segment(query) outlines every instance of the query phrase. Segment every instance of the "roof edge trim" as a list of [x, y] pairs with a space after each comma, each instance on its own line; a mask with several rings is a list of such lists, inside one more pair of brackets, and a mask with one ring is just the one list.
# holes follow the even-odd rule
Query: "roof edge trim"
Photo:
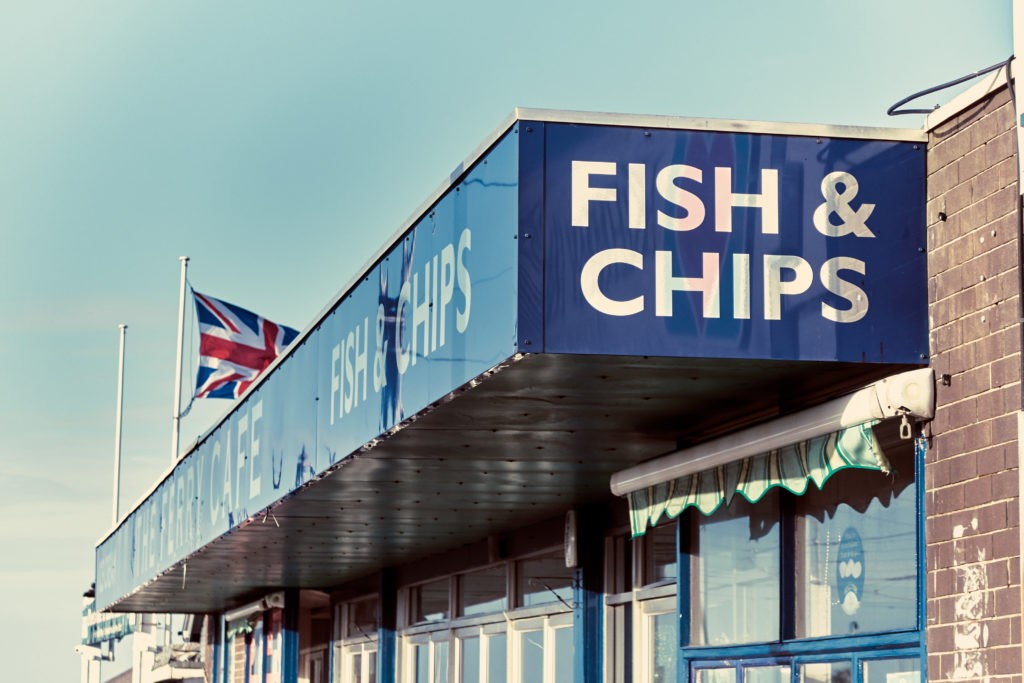
[[643, 115], [517, 108], [515, 117], [521, 120], [535, 120], [544, 122], [626, 126], [686, 130], [816, 137], [881, 140], [903, 142], [927, 142], [927, 134], [920, 129], [777, 122], [684, 117], [663, 115]]

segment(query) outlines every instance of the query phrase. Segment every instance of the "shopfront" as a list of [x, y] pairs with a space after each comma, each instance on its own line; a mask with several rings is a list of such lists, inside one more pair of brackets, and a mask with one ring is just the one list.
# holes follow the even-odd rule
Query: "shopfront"
[[225, 682], [393, 683], [906, 682], [925, 680], [924, 424], [934, 416], [934, 378], [926, 366], [929, 354], [924, 218], [925, 134], [915, 131], [518, 111], [423, 206], [225, 418], [196, 444], [97, 548], [97, 602], [118, 611], [174, 611], [210, 614], [214, 680]]

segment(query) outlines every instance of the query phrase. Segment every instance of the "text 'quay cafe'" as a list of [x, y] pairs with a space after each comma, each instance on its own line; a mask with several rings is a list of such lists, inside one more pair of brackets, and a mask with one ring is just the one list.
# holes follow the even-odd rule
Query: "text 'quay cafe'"
[[524, 683], [644, 681], [904, 683], [923, 679], [922, 423], [934, 415], [933, 381], [928, 362], [924, 217], [925, 134], [911, 131], [517, 110], [412, 217], [217, 426], [207, 433], [96, 548], [96, 606], [110, 611], [208, 614], [207, 672], [216, 682], [281, 681]]

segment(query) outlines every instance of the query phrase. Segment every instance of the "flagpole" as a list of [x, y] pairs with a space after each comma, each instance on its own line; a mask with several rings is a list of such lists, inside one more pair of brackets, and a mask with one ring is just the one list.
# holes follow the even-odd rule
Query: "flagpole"
[[119, 324], [119, 353], [115, 429], [114, 456], [113, 501], [113, 516], [112, 525], [116, 525], [119, 520], [119, 490], [121, 451], [123, 402], [123, 387], [126, 333], [127, 324]]
[[181, 388], [183, 347], [184, 341], [184, 314], [185, 308], [187, 264], [189, 260], [189, 256], [183, 256], [179, 257], [181, 264], [178, 319], [178, 329], [174, 396], [171, 464], [177, 462], [179, 445]]

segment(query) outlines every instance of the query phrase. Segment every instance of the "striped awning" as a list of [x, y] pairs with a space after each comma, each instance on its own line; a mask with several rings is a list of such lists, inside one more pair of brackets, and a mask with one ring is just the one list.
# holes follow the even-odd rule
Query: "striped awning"
[[723, 505], [728, 506], [737, 494], [754, 504], [773, 488], [781, 487], [797, 495], [804, 494], [812, 482], [819, 490], [836, 471], [849, 468], [873, 470], [889, 473], [890, 466], [871, 428], [877, 420], [844, 429], [765, 453], [737, 460], [730, 463], [630, 492], [628, 497], [633, 538], [644, 534], [648, 526], [656, 525], [663, 515], [673, 519], [692, 506], [705, 515], [710, 515]]

